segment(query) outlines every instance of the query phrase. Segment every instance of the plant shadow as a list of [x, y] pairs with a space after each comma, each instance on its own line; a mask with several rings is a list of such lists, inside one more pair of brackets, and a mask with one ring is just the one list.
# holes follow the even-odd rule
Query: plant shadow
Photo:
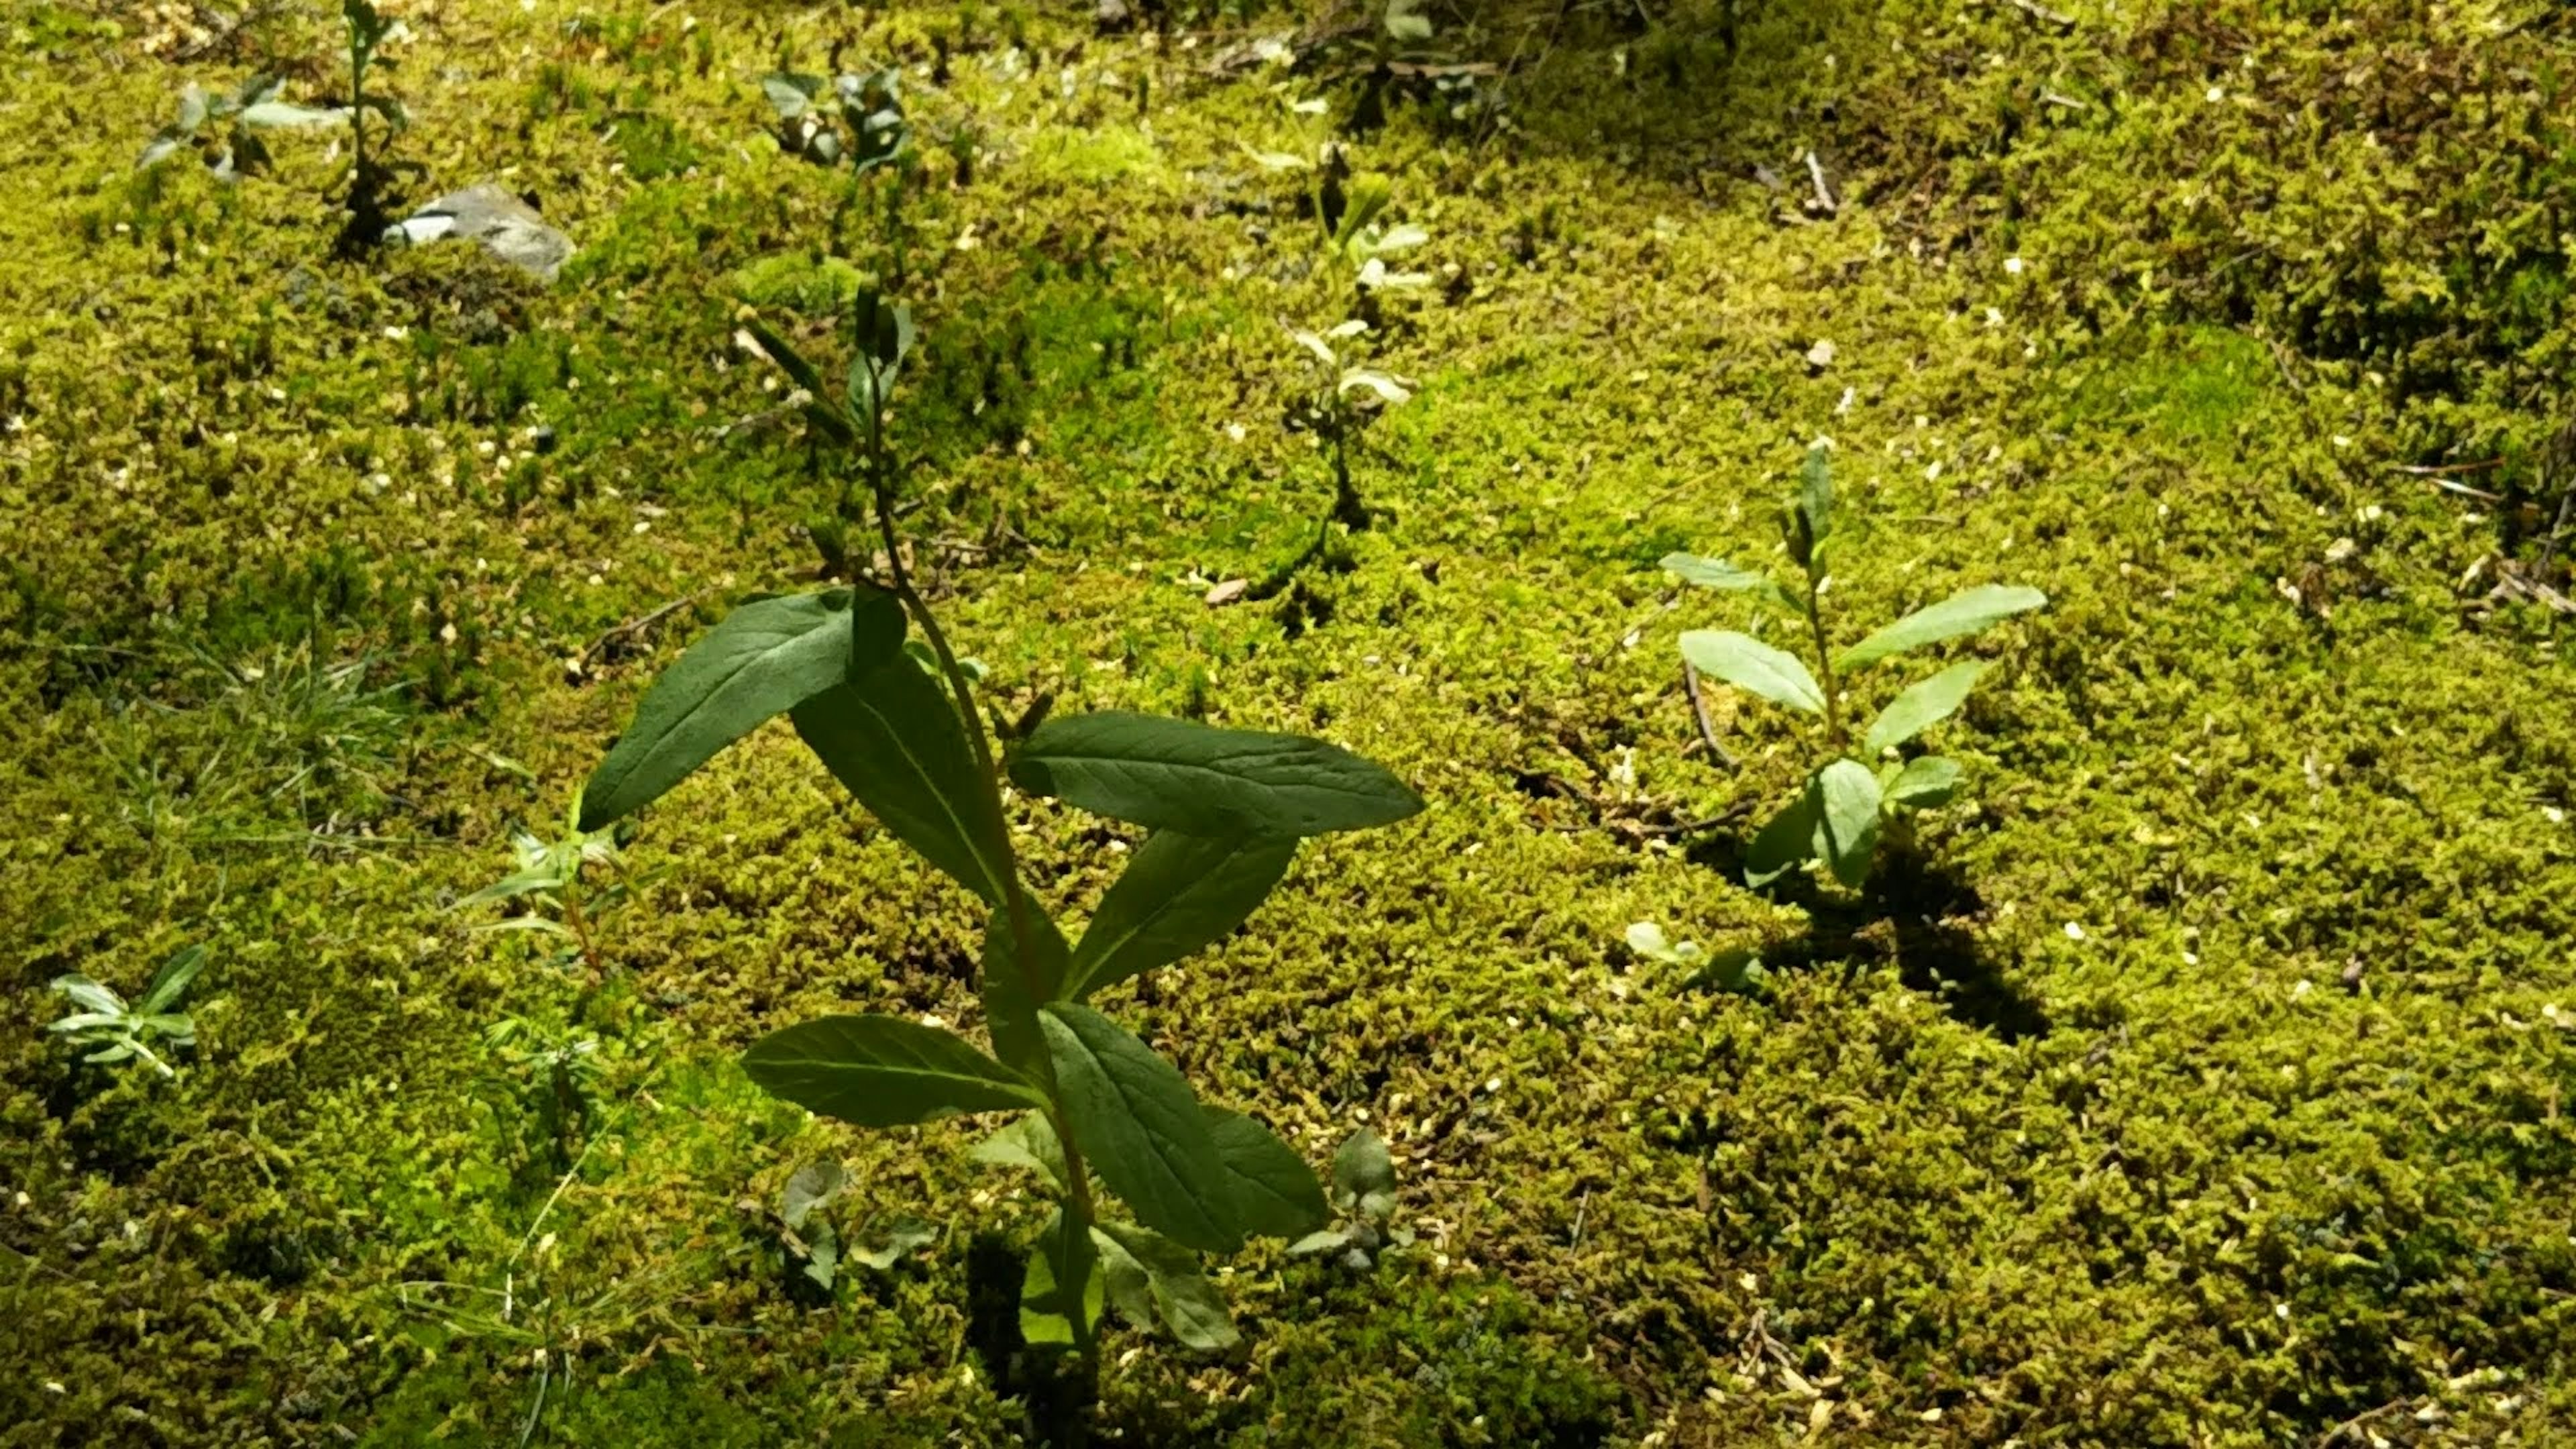
[[[2012, 1043], [2047, 1035], [2052, 1026], [2043, 1002], [2012, 980], [2012, 961], [1998, 957], [1989, 938], [1976, 929], [1987, 911], [1981, 895], [1958, 869], [1925, 853], [1915, 842], [1890, 842], [1882, 846], [1876, 869], [1858, 895], [1825, 892], [1806, 871], [1794, 871], [1764, 889], [1773, 899], [1799, 907], [1808, 915], [1808, 930], [1787, 942], [1765, 946], [1761, 959], [1771, 971], [1803, 970], [1837, 962], [1855, 965], [1894, 964], [1904, 985], [1937, 1000], [1953, 1018]], [[1689, 859], [1740, 882], [1748, 837], [1729, 834], [1707, 837], [1691, 851]]]

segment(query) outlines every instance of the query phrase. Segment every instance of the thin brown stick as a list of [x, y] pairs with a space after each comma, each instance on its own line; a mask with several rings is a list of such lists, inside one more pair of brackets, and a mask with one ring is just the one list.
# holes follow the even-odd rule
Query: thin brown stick
[[1740, 760], [1718, 740], [1702, 692], [1698, 672], [1688, 659], [1683, 659], [1682, 665], [1685, 688], [1701, 740], [1713, 758], [1722, 766], [1731, 769], [1740, 767]]

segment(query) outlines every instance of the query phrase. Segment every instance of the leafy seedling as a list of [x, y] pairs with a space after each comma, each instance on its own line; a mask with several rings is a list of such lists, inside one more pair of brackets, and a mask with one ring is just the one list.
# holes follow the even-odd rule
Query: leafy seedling
[[347, 215], [338, 245], [343, 255], [357, 256], [381, 244], [393, 224], [395, 208], [387, 197], [397, 177], [421, 173], [418, 163], [389, 161], [384, 154], [386, 142], [409, 128], [408, 111], [398, 99], [370, 89], [369, 82], [377, 68], [392, 66], [379, 52], [400, 31], [400, 22], [383, 16], [368, 0], [343, 0], [343, 21], [348, 45], [351, 100], [347, 112], [352, 131], [352, 153], [345, 204]]
[[1411, 1247], [1415, 1237], [1409, 1228], [1393, 1225], [1397, 1186], [1392, 1160], [1384, 1142], [1373, 1130], [1363, 1127], [1349, 1135], [1335, 1152], [1332, 1195], [1338, 1221], [1298, 1239], [1286, 1249], [1291, 1256], [1332, 1255], [1335, 1261], [1354, 1271], [1370, 1271], [1385, 1250]]
[[1414, 224], [1387, 224], [1383, 219], [1393, 200], [1393, 182], [1385, 175], [1373, 172], [1356, 175], [1342, 189], [1342, 209], [1328, 236], [1330, 250], [1351, 268], [1354, 282], [1363, 292], [1418, 290], [1429, 286], [1433, 278], [1426, 272], [1393, 271], [1390, 261], [1429, 243], [1428, 231]]
[[1641, 957], [1691, 972], [1693, 982], [1712, 984], [1726, 991], [1751, 991], [1768, 976], [1757, 950], [1741, 947], [1711, 954], [1696, 941], [1673, 942], [1660, 924], [1642, 921], [1630, 924], [1623, 937], [1630, 950]]
[[1812, 671], [1797, 655], [1744, 633], [1721, 630], [1686, 631], [1679, 640], [1682, 657], [1694, 670], [1821, 722], [1821, 741], [1830, 757], [1809, 774], [1796, 798], [1757, 833], [1746, 852], [1746, 882], [1758, 887], [1809, 861], [1822, 861], [1844, 886], [1857, 888], [1867, 879], [1885, 827], [1953, 799], [1963, 778], [1957, 762], [1938, 755], [1892, 758], [1902, 746], [1957, 711], [1989, 665], [1979, 660], [1954, 664], [1902, 690], [1880, 712], [1854, 748], [1846, 723], [1851, 706], [1844, 683], [1862, 669], [1900, 654], [1972, 634], [2047, 604], [2042, 591], [2020, 586], [1979, 585], [1907, 615], [1837, 653], [1823, 601], [1830, 579], [1828, 560], [1839, 547], [1829, 458], [1820, 445], [1806, 459], [1800, 491], [1782, 509], [1786, 549], [1805, 574], [1803, 590], [1786, 589], [1768, 575], [1718, 560], [1675, 553], [1662, 566], [1694, 587], [1744, 594], [1803, 623], [1816, 668]]
[[[893, 391], [914, 337], [909, 312], [869, 292], [853, 305], [853, 358], [837, 387], [780, 336], [752, 323], [760, 347], [798, 384], [815, 441], [843, 459], [870, 502], [883, 552], [881, 570], [839, 589], [758, 599], [737, 608], [663, 672], [587, 785], [577, 829], [596, 831], [654, 801], [728, 745], [778, 714], [881, 827], [974, 896], [986, 914], [979, 975], [984, 1039], [900, 1015], [834, 1015], [774, 1030], [750, 1046], [743, 1063], [755, 1084], [819, 1114], [884, 1129], [960, 1114], [1016, 1114], [983, 1155], [1033, 1170], [1056, 1205], [1029, 1261], [1020, 1302], [1023, 1336], [1033, 1345], [1070, 1348], [1092, 1374], [1104, 1306], [1167, 1325], [1184, 1344], [1214, 1347], [1234, 1333], [1198, 1255], [1234, 1253], [1248, 1236], [1300, 1237], [1328, 1213], [1311, 1168], [1252, 1117], [1201, 1102], [1179, 1070], [1095, 1004], [1119, 983], [1190, 956], [1236, 931], [1283, 876], [1303, 837], [1390, 824], [1418, 812], [1421, 801], [1385, 769], [1322, 741], [1115, 711], [1045, 717], [996, 749], [971, 675], [914, 581], [896, 528], [904, 470], [884, 433]], [[1081, 932], [1066, 934], [1023, 877], [1006, 785], [1014, 795], [1049, 798], [1148, 832]], [[1109, 1218], [1103, 1196], [1115, 1196], [1131, 1219]], [[908, 648], [915, 627], [928, 661]]]
[[786, 151], [826, 167], [847, 163], [856, 174], [893, 164], [906, 154], [913, 136], [903, 103], [900, 70], [889, 68], [862, 74], [843, 74], [827, 79], [817, 75], [781, 72], [763, 77], [762, 92], [777, 115], [777, 137]]
[[556, 1172], [568, 1171], [596, 1115], [602, 1072], [599, 1037], [526, 1017], [510, 1015], [484, 1029], [484, 1042], [502, 1071], [492, 1074], [527, 1126], [533, 1160], [541, 1150]]
[[[582, 801], [576, 796], [560, 833], [550, 840], [522, 830], [513, 836], [514, 871], [508, 875], [457, 900], [452, 909], [463, 911], [502, 901], [531, 898], [536, 905], [554, 910], [561, 919], [534, 912], [509, 917], [480, 929], [536, 931], [565, 937], [574, 943], [583, 962], [596, 974], [602, 966], [595, 931], [596, 916], [625, 899], [624, 858], [614, 827], [584, 830]], [[584, 876], [594, 866], [620, 873], [606, 891], [591, 892]]]
[[77, 1048], [91, 1048], [83, 1061], [105, 1064], [139, 1057], [166, 1078], [175, 1078], [176, 1070], [147, 1044], [147, 1039], [159, 1041], [165, 1050], [175, 1047], [194, 1048], [195, 1029], [191, 1015], [177, 1009], [178, 1003], [205, 963], [207, 952], [203, 944], [186, 947], [169, 958], [155, 974], [140, 1001], [130, 1008], [118, 993], [84, 974], [72, 973], [54, 978], [51, 988], [66, 994], [78, 1009], [50, 1023], [48, 1029]]
[[1312, 432], [1324, 446], [1335, 482], [1335, 501], [1328, 520], [1354, 532], [1367, 530], [1372, 518], [1356, 486], [1351, 455], [1368, 427], [1387, 411], [1413, 398], [1410, 381], [1376, 368], [1346, 362], [1343, 354], [1370, 331], [1366, 322], [1352, 318], [1322, 333], [1292, 329], [1290, 336], [1309, 360], [1308, 381], [1293, 400], [1286, 419], [1289, 429]]
[[174, 120], [155, 134], [139, 158], [138, 168], [149, 168], [189, 150], [196, 150], [216, 177], [227, 182], [268, 170], [273, 162], [264, 137], [272, 131], [317, 129], [344, 123], [351, 114], [344, 108], [316, 108], [281, 101], [282, 79], [261, 74], [246, 81], [231, 95], [209, 93], [192, 81], [182, 87]]

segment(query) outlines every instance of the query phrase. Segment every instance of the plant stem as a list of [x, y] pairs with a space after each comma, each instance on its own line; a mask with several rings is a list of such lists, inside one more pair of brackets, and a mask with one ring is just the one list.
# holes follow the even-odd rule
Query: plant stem
[[1826, 726], [1829, 741], [1837, 751], [1845, 750], [1847, 743], [1840, 717], [1840, 693], [1820, 604], [1822, 576], [1810, 573], [1806, 611], [1820, 670], [1824, 697]]
[[[887, 553], [889, 579], [899, 600], [920, 625], [954, 697], [973, 752], [987, 786], [985, 795], [1010, 868], [1006, 906], [1015, 962], [1031, 1003], [1048, 1000], [1035, 971], [1034, 939], [1026, 894], [1019, 889], [1015, 857], [1000, 794], [1000, 777], [969, 682], [943, 630], [910, 578], [895, 529], [891, 477], [880, 441], [869, 460], [879, 533]], [[1048, 1116], [1058, 1138], [1065, 1163], [1067, 1196], [1062, 1231], [1088, 1233], [1096, 1215], [1087, 1170], [1050, 1071], [1040, 1081], [1050, 1100]], [[1072, 1285], [1074, 1322], [1079, 1351], [1087, 1364], [1096, 1354], [1091, 1325], [1081, 1320], [1086, 1285]]]

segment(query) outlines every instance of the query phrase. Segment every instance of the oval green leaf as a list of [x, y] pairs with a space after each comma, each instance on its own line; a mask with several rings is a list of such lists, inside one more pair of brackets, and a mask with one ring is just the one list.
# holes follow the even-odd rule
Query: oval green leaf
[[1955, 794], [1961, 782], [1961, 768], [1954, 760], [1938, 756], [1923, 756], [1907, 763], [1887, 787], [1887, 798], [1896, 805], [1910, 809], [1928, 809], [1947, 803]]
[[1801, 790], [1797, 798], [1779, 812], [1758, 832], [1746, 850], [1744, 866], [1747, 887], [1759, 888], [1814, 857], [1814, 842], [1817, 831], [1818, 798], [1812, 778]]
[[860, 679], [825, 691], [797, 706], [790, 714], [798, 734], [852, 795], [900, 839], [993, 906], [1000, 904], [1015, 887], [1013, 860], [1002, 819], [949, 694], [901, 650]]
[[1817, 806], [1816, 854], [1827, 862], [1837, 879], [1847, 887], [1857, 888], [1865, 881], [1871, 865], [1880, 827], [1881, 788], [1875, 774], [1854, 760], [1838, 759], [1824, 767], [1815, 778]]
[[1046, 1004], [1040, 1015], [1069, 1129], [1092, 1169], [1150, 1227], [1183, 1244], [1208, 1252], [1231, 1253], [1241, 1246], [1233, 1186], [1199, 1103], [1178, 1071], [1130, 1033], [1097, 1012], [1072, 1002]]
[[1822, 713], [1824, 705], [1821, 690], [1807, 667], [1792, 655], [1749, 636], [1731, 631], [1690, 631], [1680, 637], [1681, 656], [1701, 672], [1776, 703], [1810, 713]]
[[1122, 1312], [1134, 1318], [1139, 1296], [1149, 1300], [1154, 1311], [1186, 1347], [1203, 1350], [1224, 1349], [1239, 1340], [1223, 1300], [1191, 1252], [1167, 1238], [1132, 1224], [1104, 1222], [1093, 1229], [1100, 1255]]
[[630, 724], [584, 786], [578, 829], [595, 831], [656, 799], [719, 751], [771, 717], [845, 682], [855, 658], [886, 659], [899, 653], [905, 630], [903, 609], [893, 595], [865, 588], [759, 599], [734, 610], [654, 680]]
[[914, 1124], [954, 1113], [1046, 1106], [1046, 1098], [1026, 1080], [953, 1033], [885, 1015], [838, 1015], [790, 1026], [763, 1037], [744, 1052], [744, 1069], [762, 1089], [817, 1113], [864, 1126], [882, 1127]]
[[1043, 1072], [1045, 1049], [1035, 1019], [1039, 1005], [1060, 995], [1069, 967], [1069, 951], [1062, 934], [1036, 901], [1023, 893], [1025, 923], [1031, 937], [1029, 960], [1022, 961], [1008, 906], [995, 906], [988, 919], [981, 960], [981, 994], [996, 1053], [1005, 1063], [1034, 1076]]
[[1291, 735], [1216, 728], [1176, 719], [1110, 711], [1050, 719], [1028, 737], [1010, 765], [1011, 780], [1023, 788], [1110, 818], [1207, 837], [1297, 837], [1390, 824], [1419, 812], [1420, 798], [1384, 768], [1321, 740]]
[[1852, 669], [1901, 652], [1980, 631], [2006, 618], [2043, 607], [2048, 597], [2038, 589], [2020, 586], [1980, 585], [1962, 591], [1941, 602], [1914, 612], [1876, 632], [1844, 653], [1837, 662], [1839, 668]]
[[1872, 724], [1863, 742], [1863, 757], [1874, 758], [1882, 751], [1902, 743], [1956, 711], [1989, 665], [1980, 661], [1968, 661], [1943, 670], [1902, 691]]
[[1136, 975], [1179, 960], [1222, 939], [1242, 923], [1282, 878], [1297, 846], [1295, 837], [1205, 837], [1164, 829], [1149, 836], [1110, 889], [1076, 947], [1064, 995], [1077, 1000]]
[[1329, 1212], [1321, 1187], [1312, 1169], [1289, 1145], [1257, 1121], [1244, 1114], [1212, 1106], [1205, 1109], [1216, 1151], [1233, 1185], [1237, 1219], [1246, 1234], [1294, 1238], [1322, 1226]]

